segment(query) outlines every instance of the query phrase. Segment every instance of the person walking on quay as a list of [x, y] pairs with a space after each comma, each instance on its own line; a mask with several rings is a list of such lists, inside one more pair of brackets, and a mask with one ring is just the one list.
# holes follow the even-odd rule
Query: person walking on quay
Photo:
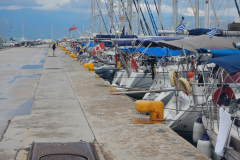
[[56, 55], [54, 54], [56, 47], [55, 42], [52, 47], [53, 51], [53, 55]]

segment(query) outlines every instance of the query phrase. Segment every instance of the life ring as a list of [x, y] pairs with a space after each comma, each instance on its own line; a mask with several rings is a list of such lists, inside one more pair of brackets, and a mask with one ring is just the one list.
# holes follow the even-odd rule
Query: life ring
[[184, 78], [180, 78], [179, 80], [178, 78], [178, 84], [181, 90], [181, 91], [187, 95], [191, 93], [192, 93], [192, 89], [188, 81]]
[[172, 88], [173, 87], [175, 86], [174, 77], [174, 72], [172, 71], [169, 72], [169, 77]]
[[[214, 101], [214, 106], [216, 103], [217, 99], [218, 99], [217, 105], [218, 104], [220, 105], [222, 103], [222, 99], [221, 96], [225, 96], [230, 99], [236, 99], [235, 94], [234, 94], [232, 89], [230, 87], [226, 87], [222, 89], [222, 92], [221, 89], [222, 88], [218, 88], [214, 90], [212, 94], [212, 98]], [[220, 96], [218, 100], [219, 93], [220, 93]], [[220, 92], [221, 91], [221, 94]]]

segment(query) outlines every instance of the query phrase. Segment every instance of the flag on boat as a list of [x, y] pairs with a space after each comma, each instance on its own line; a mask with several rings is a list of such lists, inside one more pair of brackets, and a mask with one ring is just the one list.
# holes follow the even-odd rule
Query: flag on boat
[[177, 27], [176, 28], [175, 32], [180, 31], [184, 32], [185, 26], [186, 28], [186, 23], [184, 23], [182, 24]]
[[105, 48], [104, 44], [103, 43], [102, 41], [99, 45], [101, 50], [104, 50]]
[[93, 48], [92, 54], [95, 54], [95, 48]]
[[100, 50], [99, 49], [99, 45], [96, 45], [95, 48], [96, 51]]
[[102, 42], [100, 43], [97, 45], [96, 45], [95, 49], [96, 51], [100, 50], [104, 50], [105, 48], [104, 44]]
[[75, 25], [73, 25], [69, 30], [69, 31], [77, 29]]
[[210, 36], [210, 39], [213, 38], [213, 37], [216, 33], [217, 29], [215, 28], [210, 31], [206, 33]]

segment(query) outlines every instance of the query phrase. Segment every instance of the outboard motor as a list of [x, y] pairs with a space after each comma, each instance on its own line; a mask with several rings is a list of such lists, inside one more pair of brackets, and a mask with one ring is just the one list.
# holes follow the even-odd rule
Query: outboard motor
[[148, 56], [147, 59], [148, 65], [152, 66], [151, 67], [152, 77], [153, 80], [155, 76], [155, 71], [154, 64], [156, 64], [157, 60], [156, 62], [156, 57], [152, 56]]

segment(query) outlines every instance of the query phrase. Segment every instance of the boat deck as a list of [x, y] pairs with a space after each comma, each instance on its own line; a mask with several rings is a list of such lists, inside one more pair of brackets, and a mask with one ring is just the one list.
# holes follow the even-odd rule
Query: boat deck
[[[3, 133], [2, 139], [0, 143], [0, 160], [25, 160], [30, 147], [33, 142], [41, 143], [89, 142], [93, 143], [95, 147], [100, 160], [124, 159], [129, 160], [148, 160], [190, 159], [209, 159], [193, 146], [164, 124], [133, 124], [131, 119], [142, 118], [149, 118], [143, 115], [139, 115], [134, 109], [134, 104], [132, 100], [125, 96], [118, 96], [110, 95], [110, 88], [95, 85], [100, 83], [107, 84], [103, 79], [95, 79], [95, 73], [87, 73], [84, 67], [67, 55], [59, 48], [56, 49], [56, 57], [52, 57], [52, 49], [47, 45], [43, 45], [38, 47], [28, 48], [23, 47], [10, 49], [5, 51], [0, 51], [0, 74], [6, 77], [0, 78], [1, 90], [0, 98], [5, 97], [7, 99], [0, 99], [0, 108], [2, 112], [1, 117], [5, 117], [13, 110], [19, 113], [26, 102], [31, 101], [30, 106], [31, 112], [22, 114], [15, 114], [8, 124], [5, 118], [6, 129]], [[7, 83], [12, 80], [20, 72], [23, 76], [14, 80], [11, 84]], [[42, 61], [42, 68], [35, 69], [36, 65], [41, 66], [37, 61]], [[29, 66], [24, 69], [20, 66]], [[13, 65], [8, 68], [8, 63]], [[9, 106], [13, 108], [5, 109]]]

